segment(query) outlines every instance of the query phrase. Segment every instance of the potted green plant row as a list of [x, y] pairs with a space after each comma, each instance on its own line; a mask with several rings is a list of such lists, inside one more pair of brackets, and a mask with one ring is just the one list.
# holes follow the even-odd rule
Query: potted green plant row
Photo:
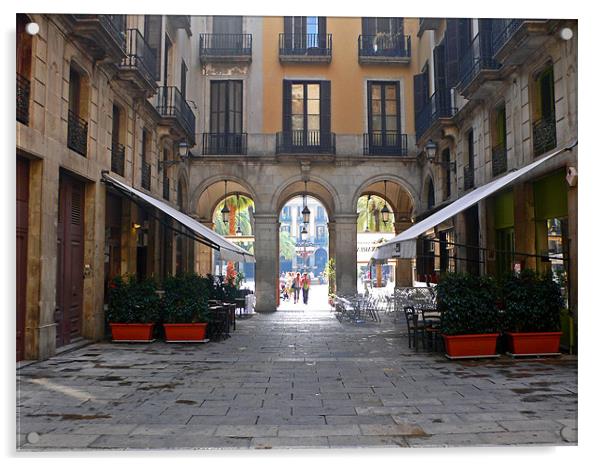
[[555, 354], [559, 353], [560, 339], [561, 313], [565, 306], [560, 286], [554, 279], [551, 273], [545, 274], [539, 274], [527, 268], [518, 274], [510, 274], [503, 279], [500, 285], [500, 294], [503, 310], [503, 327], [508, 339], [509, 353], [513, 355], [530, 355]]
[[106, 318], [110, 326], [113, 341], [136, 342], [147, 342], [152, 341], [154, 327], [159, 318], [160, 299], [156, 292], [158, 287], [153, 279], [138, 280], [132, 275], [114, 277], [109, 283], [108, 298], [108, 306]]
[[208, 303], [211, 284], [209, 278], [205, 278], [193, 273], [189, 273], [165, 278], [163, 283], [164, 293], [162, 304], [162, 318], [166, 342], [196, 342], [205, 340], [208, 317]]
[[441, 314], [441, 332], [443, 336], [447, 355], [451, 358], [476, 357], [489, 357], [496, 356], [496, 346], [499, 333], [499, 322], [495, 282], [492, 278], [465, 274], [451, 273], [443, 276], [437, 286], [437, 306]]

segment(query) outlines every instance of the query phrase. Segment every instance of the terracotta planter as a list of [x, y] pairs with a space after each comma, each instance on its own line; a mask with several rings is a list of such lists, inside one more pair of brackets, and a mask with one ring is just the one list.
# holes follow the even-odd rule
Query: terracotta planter
[[453, 336], [443, 335], [447, 355], [452, 358], [469, 357], [487, 357], [496, 356], [496, 346], [498, 334], [493, 333], [490, 334], [453, 335]]
[[205, 340], [207, 323], [177, 323], [175, 324], [163, 324], [165, 331], [165, 337], [167, 342], [178, 342], [201, 341]]
[[135, 323], [131, 324], [121, 323], [110, 323], [112, 338], [113, 341], [140, 342], [149, 342], [153, 340], [152, 335], [154, 323], [140, 324]]
[[557, 353], [559, 352], [560, 340], [562, 332], [530, 332], [522, 333], [508, 332], [509, 340], [509, 350], [511, 354], [519, 355], [522, 354], [544, 354]]

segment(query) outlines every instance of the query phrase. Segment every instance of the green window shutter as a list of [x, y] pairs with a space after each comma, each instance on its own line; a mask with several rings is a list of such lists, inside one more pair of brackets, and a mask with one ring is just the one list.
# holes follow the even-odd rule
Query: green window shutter
[[535, 212], [535, 220], [544, 220], [550, 218], [562, 218], [568, 215], [567, 185], [564, 171], [560, 171], [541, 179], [533, 183], [533, 192]]

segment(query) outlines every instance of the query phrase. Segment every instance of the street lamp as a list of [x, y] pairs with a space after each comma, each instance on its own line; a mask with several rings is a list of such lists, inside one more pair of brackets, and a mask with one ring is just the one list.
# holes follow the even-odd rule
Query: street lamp
[[430, 139], [427, 143], [424, 148], [426, 156], [426, 160], [431, 164], [438, 164], [455, 171], [456, 169], [456, 165], [455, 161], [436, 161], [437, 148], [437, 144]]
[[159, 160], [158, 165], [159, 170], [161, 170], [165, 167], [167, 167], [181, 163], [185, 162], [189, 155], [189, 149], [188, 144], [186, 140], [183, 140], [178, 143], [178, 154], [179, 160]]
[[227, 180], [225, 180], [225, 189], [224, 202], [224, 206], [221, 210], [222, 220], [224, 224], [228, 224], [230, 211], [227, 206]]
[[236, 197], [237, 199], [237, 207], [238, 211], [237, 220], [237, 228], [235, 234], [238, 236], [242, 236], [242, 232], [240, 224], [240, 207], [239, 209], [240, 204], [239, 200], [239, 196], [238, 193]]
[[303, 221], [304, 224], [308, 224], [310, 221], [310, 215], [311, 213], [307, 206], [306, 198], [307, 192], [307, 181], [305, 181], [305, 189], [303, 197], [303, 201], [304, 207], [302, 211]]
[[381, 210], [382, 219], [384, 224], [386, 225], [389, 221], [390, 211], [388, 207], [387, 208], [386, 191], [386, 179], [384, 182], [384, 196], [385, 204], [384, 206]]
[[305, 241], [307, 237], [308, 232], [304, 224], [300, 233], [300, 234], [302, 241]]

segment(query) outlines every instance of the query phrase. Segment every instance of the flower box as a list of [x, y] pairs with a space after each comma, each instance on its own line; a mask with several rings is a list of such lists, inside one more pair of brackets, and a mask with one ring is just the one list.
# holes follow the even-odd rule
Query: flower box
[[447, 355], [451, 358], [488, 357], [497, 357], [496, 348], [498, 333], [489, 334], [449, 335], [443, 335]]
[[163, 324], [165, 331], [165, 338], [167, 342], [198, 342], [206, 340], [206, 331], [207, 323], [176, 323], [168, 324]]
[[559, 353], [560, 341], [562, 332], [508, 332], [509, 342], [509, 352], [514, 355], [520, 355], [555, 354]]
[[110, 323], [112, 338], [113, 341], [118, 342], [149, 342], [153, 341], [152, 334], [153, 336], [153, 331], [154, 323]]

